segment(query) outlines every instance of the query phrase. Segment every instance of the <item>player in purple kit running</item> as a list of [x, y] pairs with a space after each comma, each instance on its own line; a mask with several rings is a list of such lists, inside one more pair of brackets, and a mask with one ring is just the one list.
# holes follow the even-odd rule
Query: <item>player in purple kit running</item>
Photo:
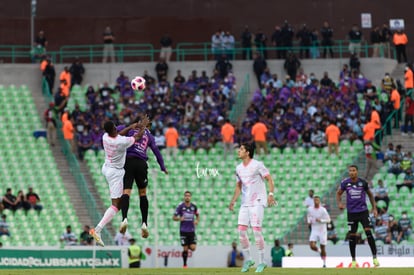
[[356, 256], [356, 235], [358, 227], [358, 223], [361, 223], [364, 229], [373, 257], [373, 263], [376, 268], [380, 265], [377, 256], [377, 250], [374, 237], [371, 230], [372, 226], [370, 221], [368, 207], [367, 208], [366, 198], [367, 194], [371, 204], [374, 216], [377, 216], [377, 211], [374, 197], [368, 186], [367, 181], [358, 177], [358, 167], [355, 165], [350, 165], [348, 168], [349, 177], [342, 181], [336, 195], [337, 204], [340, 210], [346, 209], [344, 205], [341, 201], [341, 197], [344, 192], [346, 192], [346, 204], [348, 220], [349, 236], [349, 246], [352, 259], [352, 267], [357, 267]]
[[187, 264], [188, 250], [195, 251], [196, 247], [197, 239], [195, 232], [195, 228], [199, 221], [199, 214], [197, 206], [191, 202], [191, 191], [185, 191], [184, 196], [184, 202], [180, 203], [176, 209], [172, 219], [175, 221], [180, 221], [180, 232], [181, 244], [183, 247], [182, 258], [183, 256], [183, 267], [187, 269]]
[[[156, 146], [154, 138], [148, 129], [145, 129], [144, 135], [131, 146], [127, 150], [125, 166], [125, 171], [123, 193], [120, 203], [120, 207], [122, 211], [122, 222], [120, 226], [120, 233], [125, 233], [128, 224], [127, 217], [130, 197], [134, 180], [138, 188], [142, 221], [141, 228], [143, 238], [148, 238], [149, 232], [147, 227], [148, 209], [149, 205], [146, 193], [148, 182], [148, 167], [147, 162], [148, 158], [147, 153], [148, 146], [155, 155], [161, 169], [164, 173], [168, 174], [166, 167], [165, 167], [163, 158], [157, 146]], [[133, 136], [136, 130], [132, 130], [127, 133], [127, 136]], [[134, 122], [137, 122], [143, 119], [142, 117], [137, 117]], [[118, 126], [119, 131], [126, 126]], [[148, 118], [145, 114], [144, 118]]]

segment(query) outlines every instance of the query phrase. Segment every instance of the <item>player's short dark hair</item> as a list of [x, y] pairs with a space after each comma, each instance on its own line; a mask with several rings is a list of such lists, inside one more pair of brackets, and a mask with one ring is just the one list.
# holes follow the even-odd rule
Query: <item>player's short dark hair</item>
[[354, 164], [351, 165], [350, 164], [348, 168], [352, 168], [352, 167], [356, 169], [358, 172], [358, 166]]
[[113, 121], [108, 121], [104, 123], [104, 128], [105, 132], [109, 134], [110, 133], [112, 132], [115, 127], [115, 125]]
[[245, 149], [249, 154], [250, 158], [253, 158], [254, 156], [254, 149], [255, 149], [253, 144], [251, 143], [244, 143], [240, 146], [243, 146]]
[[193, 194], [189, 191], [187, 189], [184, 193], [184, 195], [188, 193], [188, 194], [192, 195]]

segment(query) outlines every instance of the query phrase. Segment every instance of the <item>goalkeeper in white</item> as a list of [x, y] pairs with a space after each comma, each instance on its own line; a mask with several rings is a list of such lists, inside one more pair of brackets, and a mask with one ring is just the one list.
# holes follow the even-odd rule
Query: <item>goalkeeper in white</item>
[[[327, 242], [327, 223], [329, 223], [331, 219], [327, 211], [321, 204], [320, 197], [318, 196], [314, 196], [314, 206], [308, 208], [307, 213], [307, 222], [311, 227], [311, 231], [309, 240], [310, 248], [314, 251], [319, 253], [323, 261], [323, 267], [326, 267], [326, 249], [325, 249]], [[319, 240], [320, 249], [316, 244]]]

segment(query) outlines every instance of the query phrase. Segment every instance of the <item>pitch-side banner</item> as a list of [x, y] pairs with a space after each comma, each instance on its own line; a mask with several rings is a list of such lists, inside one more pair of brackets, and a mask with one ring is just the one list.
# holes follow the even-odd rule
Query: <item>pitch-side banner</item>
[[119, 246], [114, 249], [103, 249], [99, 248], [94, 251], [92, 248], [86, 249], [72, 247], [68, 249], [0, 249], [0, 269], [39, 268], [113, 268], [128, 267], [128, 258], [126, 249], [121, 250]]
[[[324, 265], [320, 257], [284, 257], [282, 260], [282, 264], [283, 268], [320, 268]], [[414, 262], [412, 258], [404, 257], [378, 257], [380, 263], [380, 267], [414, 267]], [[351, 268], [351, 257], [327, 257], [326, 262], [326, 268]], [[357, 268], [373, 268], [372, 257], [357, 257]]]

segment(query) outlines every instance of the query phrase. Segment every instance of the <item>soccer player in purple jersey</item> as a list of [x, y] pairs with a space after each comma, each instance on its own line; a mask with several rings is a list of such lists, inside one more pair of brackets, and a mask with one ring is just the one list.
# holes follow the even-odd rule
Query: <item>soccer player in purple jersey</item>
[[182, 258], [183, 256], [183, 268], [187, 268], [187, 264], [188, 250], [195, 251], [197, 242], [197, 236], [196, 238], [195, 228], [199, 221], [199, 214], [197, 206], [191, 202], [191, 195], [192, 195], [190, 191], [185, 191], [184, 196], [184, 201], [179, 204], [174, 213], [173, 218], [174, 221], [180, 221], [180, 234], [181, 244], [183, 247]]
[[348, 168], [349, 177], [343, 180], [340, 185], [336, 194], [336, 198], [338, 207], [342, 211], [345, 207], [341, 200], [342, 193], [346, 193], [346, 204], [348, 220], [349, 236], [349, 246], [352, 259], [352, 267], [357, 267], [356, 256], [356, 235], [358, 227], [358, 223], [361, 223], [364, 229], [373, 257], [373, 263], [376, 268], [380, 265], [377, 256], [377, 250], [374, 237], [371, 230], [372, 226], [370, 221], [368, 208], [366, 201], [366, 195], [369, 198], [374, 216], [377, 216], [376, 202], [372, 193], [369, 188], [366, 180], [358, 177], [358, 167], [355, 165], [350, 165]]
[[[120, 203], [120, 207], [122, 211], [122, 222], [120, 226], [120, 233], [125, 233], [128, 224], [127, 217], [130, 197], [134, 180], [138, 188], [142, 221], [141, 228], [143, 238], [148, 238], [149, 234], [147, 221], [149, 204], [146, 193], [148, 182], [148, 167], [147, 162], [148, 158], [147, 153], [147, 149], [150, 148], [155, 155], [158, 163], [162, 171], [166, 174], [168, 174], [166, 167], [165, 167], [163, 158], [158, 148], [155, 143], [155, 139], [148, 129], [146, 129], [142, 138], [138, 140], [130, 147], [127, 150], [125, 169], [123, 193]], [[132, 130], [127, 133], [127, 136], [133, 136], [136, 130]], [[143, 119], [142, 117], [137, 117], [134, 122], [137, 122]], [[119, 131], [126, 126], [118, 126]], [[148, 118], [145, 114], [144, 118]]]
[[[241, 206], [239, 211], [238, 222], [239, 239], [242, 247], [243, 254], [246, 260], [241, 271], [242, 272], [247, 272], [251, 266], [255, 264], [250, 254], [250, 243], [247, 230], [250, 225], [253, 231], [255, 240], [259, 255], [259, 263], [255, 272], [262, 272], [267, 266], [264, 259], [265, 242], [262, 232], [262, 226], [264, 215], [264, 208], [268, 206], [273, 206], [277, 204], [274, 198], [274, 182], [268, 170], [261, 161], [253, 159], [254, 153], [254, 149], [251, 144], [245, 143], [240, 146], [238, 152], [238, 156], [242, 161], [236, 168], [236, 175], [237, 181], [233, 197], [228, 208], [232, 211], [234, 210], [234, 204], [241, 194]], [[267, 193], [266, 188], [265, 179], [268, 183], [269, 193]]]

